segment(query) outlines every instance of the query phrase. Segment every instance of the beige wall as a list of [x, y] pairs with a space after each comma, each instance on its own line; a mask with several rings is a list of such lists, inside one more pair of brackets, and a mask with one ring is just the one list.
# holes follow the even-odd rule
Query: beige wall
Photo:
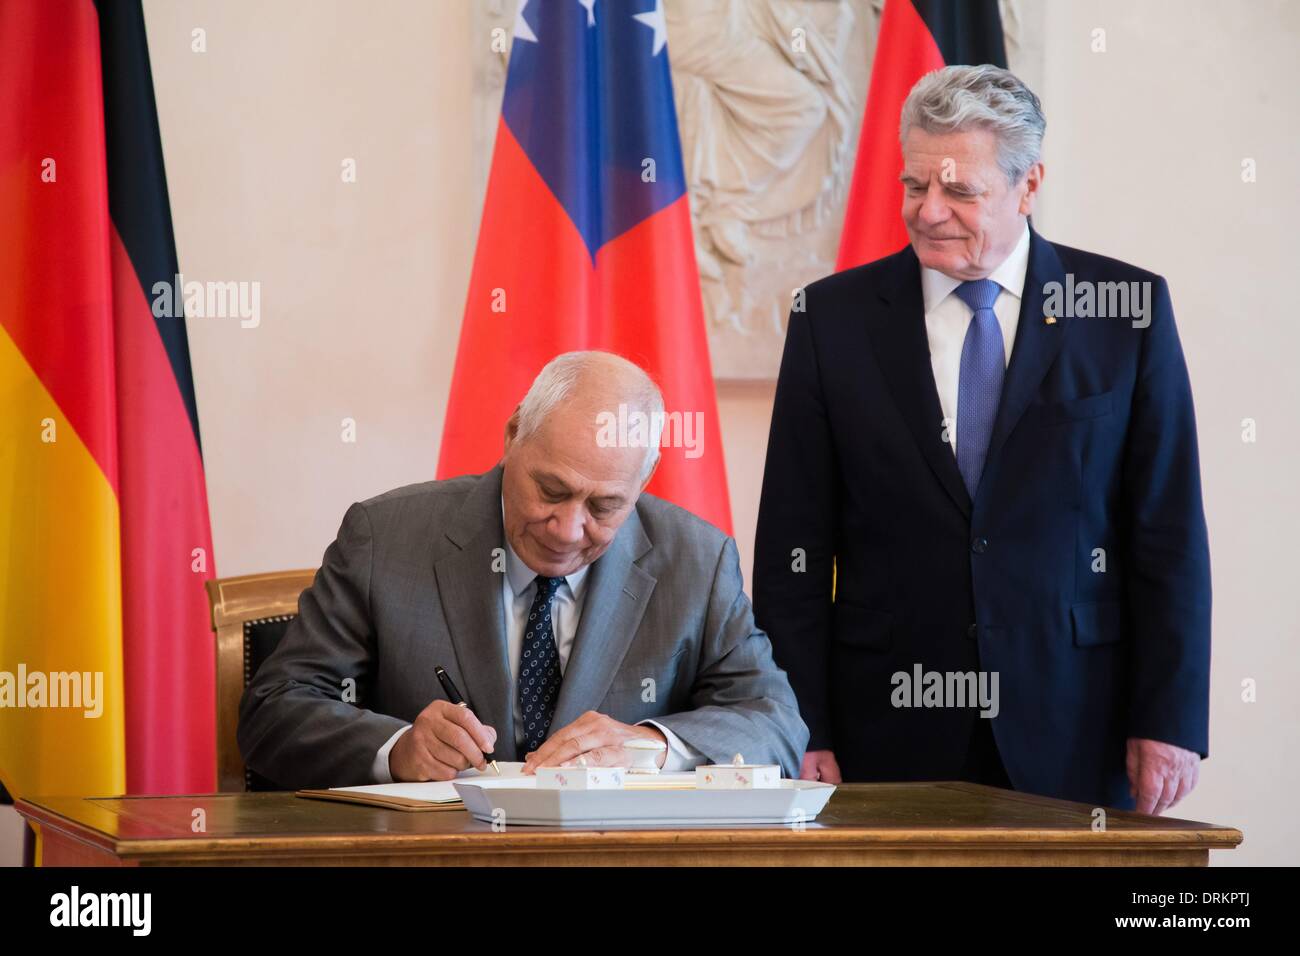
[[[349, 503], [396, 485], [431, 478], [472, 251], [462, 239], [474, 229], [476, 211], [462, 185], [471, 177], [468, 128], [468, 9], [461, 3], [162, 2], [145, 4], [181, 266], [189, 278], [260, 281], [263, 318], [258, 328], [242, 328], [236, 319], [194, 319], [188, 325], [208, 478], [217, 571], [224, 575], [317, 563]], [[191, 30], [206, 29], [207, 53], [191, 53]], [[342, 442], [342, 419], [356, 420], [356, 443]], [[342, 162], [356, 160], [357, 182], [342, 182]]]
[[[1293, 175], [1300, 149], [1299, 70], [1300, 8], [1289, 2], [1115, 2], [1053, 3], [1048, 6], [1046, 71], [1042, 94], [1048, 117], [1046, 193], [1038, 225], [1055, 240], [1112, 255], [1160, 272], [1169, 280], [1196, 401], [1205, 500], [1212, 553], [1214, 600], [1210, 758], [1202, 767], [1201, 787], [1175, 811], [1182, 816], [1241, 826], [1247, 836], [1233, 863], [1300, 863], [1300, 830], [1290, 801], [1300, 783], [1300, 699], [1294, 693], [1300, 673], [1300, 590], [1294, 585], [1294, 543], [1300, 535], [1296, 357], [1300, 339], [1288, 285], [1295, 280], [1300, 193]], [[1248, 156], [1257, 162], [1258, 182], [1242, 183], [1240, 164]], [[1107, 53], [1090, 52], [1091, 30], [1106, 29]], [[1258, 442], [1242, 442], [1242, 421], [1256, 419]], [[1257, 703], [1242, 702], [1242, 681], [1257, 682]]]
[[[181, 266], [190, 278], [260, 281], [263, 316], [256, 330], [222, 319], [189, 320], [218, 570], [223, 575], [316, 564], [350, 502], [433, 474], [479, 209], [473, 188], [470, 44], [487, 42], [471, 35], [468, 0], [244, 2], [145, 0]], [[1300, 862], [1300, 833], [1288, 799], [1297, 789], [1298, 604], [1291, 554], [1300, 535], [1297, 499], [1296, 316], [1285, 290], [1295, 272], [1300, 196], [1293, 174], [1300, 147], [1297, 101], [1300, 7], [1282, 1], [1226, 5], [1217, 0], [1051, 1], [1042, 16], [1043, 98], [1048, 118], [1046, 195], [1035, 224], [1050, 238], [1138, 263], [1169, 277], [1196, 396], [1214, 568], [1215, 630], [1211, 750], [1200, 787], [1177, 811], [1184, 816], [1242, 826], [1247, 840], [1232, 862]], [[719, 398], [738, 542], [748, 570], [772, 391], [770, 385], [722, 386]], [[348, 156], [357, 160], [358, 183], [342, 184], [339, 164]], [[1242, 158], [1257, 159], [1258, 183], [1240, 182]], [[1258, 443], [1241, 442], [1241, 419], [1258, 420]], [[1258, 703], [1241, 702], [1241, 681], [1258, 681]], [[1092, 30], [1106, 29], [1107, 53], [1091, 53]], [[356, 444], [339, 439], [345, 416], [357, 421]], [[207, 53], [190, 52], [194, 28], [206, 29]]]

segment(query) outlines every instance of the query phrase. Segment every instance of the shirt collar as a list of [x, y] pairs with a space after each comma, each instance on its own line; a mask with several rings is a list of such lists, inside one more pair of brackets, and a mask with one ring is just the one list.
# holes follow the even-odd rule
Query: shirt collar
[[[999, 284], [1000, 288], [1021, 299], [1027, 273], [1030, 241], [1030, 231], [1027, 222], [1014, 250], [987, 276]], [[925, 313], [928, 314], [960, 285], [962, 280], [951, 277], [937, 270], [922, 267], [922, 289]]]
[[[533, 582], [538, 575], [515, 552], [502, 528], [506, 559], [506, 575], [513, 595], [518, 598]], [[585, 580], [591, 565], [585, 565], [563, 578], [576, 600], [580, 602], [585, 585]], [[502, 512], [504, 524], [504, 504], [502, 500]]]

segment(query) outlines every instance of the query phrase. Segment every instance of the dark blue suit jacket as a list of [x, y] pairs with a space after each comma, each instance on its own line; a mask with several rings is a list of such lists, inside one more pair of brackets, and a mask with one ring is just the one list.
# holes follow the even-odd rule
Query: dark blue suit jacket
[[[919, 261], [910, 247], [885, 259], [822, 279], [806, 288], [805, 311], [791, 314], [775, 401], [756, 539], [754, 602], [757, 623], [771, 636], [777, 663], [787, 671], [812, 734], [808, 750], [833, 749], [846, 781], [952, 779], [962, 772], [978, 708], [894, 708], [892, 674], [901, 671], [998, 671], [1001, 710], [991, 725], [1007, 772], [1017, 789], [1099, 805], [1131, 807], [1125, 764], [1125, 738], [1144, 736], [1207, 755], [1211, 588], [1192, 396], [1165, 280], [1128, 264], [1048, 242], [1033, 231], [1020, 318], [985, 468], [972, 502], [944, 433], [924, 322]], [[1149, 327], [1136, 329], [1128, 318], [1044, 318], [1048, 283], [1068, 281], [1150, 282]]]

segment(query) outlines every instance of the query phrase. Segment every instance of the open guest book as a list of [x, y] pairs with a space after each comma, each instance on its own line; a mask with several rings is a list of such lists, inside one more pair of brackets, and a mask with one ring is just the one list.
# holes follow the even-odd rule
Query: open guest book
[[[296, 791], [296, 795], [301, 797], [355, 803], [386, 808], [413, 811], [426, 811], [464, 808], [462, 800], [452, 781], [431, 781], [427, 782], [406, 782], [323, 789], [305, 789]], [[484, 777], [493, 779], [512, 780], [516, 785], [527, 786], [535, 777], [522, 775], [523, 763], [498, 761], [499, 775], [489, 766], [485, 775], [473, 768], [460, 772], [457, 779], [462, 780]]]

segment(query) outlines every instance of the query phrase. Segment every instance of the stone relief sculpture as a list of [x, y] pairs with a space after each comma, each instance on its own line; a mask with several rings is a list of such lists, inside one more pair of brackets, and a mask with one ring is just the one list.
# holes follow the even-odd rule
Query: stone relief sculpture
[[[695, 244], [715, 378], [737, 380], [775, 380], [784, 340], [785, 324], [794, 289], [832, 272], [883, 0], [665, 0], [673, 81], [694, 227]], [[476, 60], [474, 133], [479, 196], [484, 192], [505, 78], [507, 53], [484, 42], [485, 55]], [[516, 0], [486, 0], [476, 5], [476, 35], [488, 38], [497, 27], [508, 37], [515, 19]], [[1008, 50], [1014, 66], [1020, 46], [1019, 1], [1002, 3]]]
[[[843, 64], [856, 16], [848, 0], [678, 0], [667, 5], [674, 85], [695, 230], [697, 259], [708, 321], [715, 376], [729, 378], [774, 377], [793, 288], [833, 270], [834, 239], [854, 158], [850, 148], [859, 110]], [[861, 61], [869, 47], [864, 43], [857, 52]]]

